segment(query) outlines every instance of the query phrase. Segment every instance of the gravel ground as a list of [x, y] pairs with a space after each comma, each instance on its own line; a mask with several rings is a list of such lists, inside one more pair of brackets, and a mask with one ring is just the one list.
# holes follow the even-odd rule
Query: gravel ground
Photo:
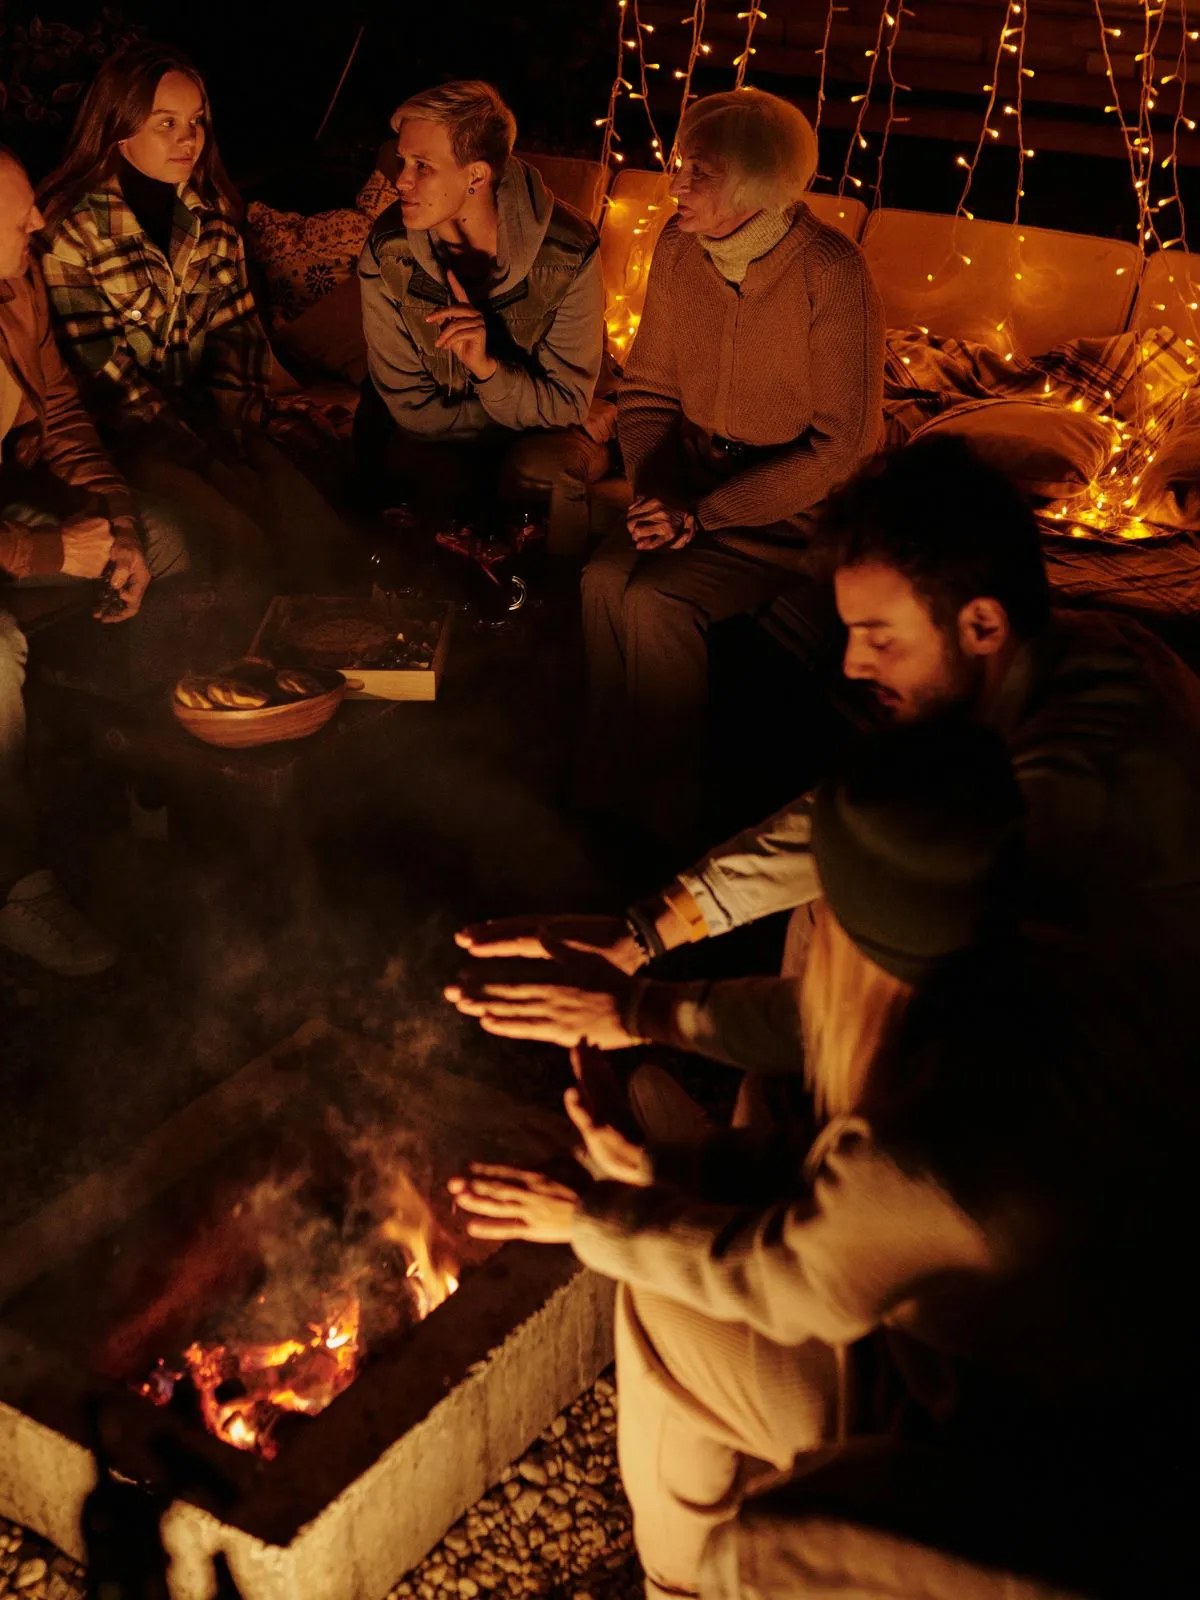
[[[616, 1467], [616, 1395], [610, 1373], [563, 1412], [519, 1461], [503, 1471], [500, 1480], [447, 1534], [441, 1543], [391, 1591], [386, 1600], [434, 1600], [453, 1595], [461, 1598], [542, 1596], [552, 1600], [635, 1600], [641, 1593], [640, 1569], [632, 1548], [631, 1517]], [[86, 1590], [83, 1570], [47, 1542], [16, 1525], [0, 1520], [0, 1597], [14, 1595], [26, 1600], [82, 1600]]]

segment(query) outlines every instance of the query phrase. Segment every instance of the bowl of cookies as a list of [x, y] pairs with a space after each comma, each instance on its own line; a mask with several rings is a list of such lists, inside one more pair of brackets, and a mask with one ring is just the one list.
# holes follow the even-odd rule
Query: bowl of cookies
[[190, 733], [204, 742], [223, 748], [243, 748], [306, 737], [321, 729], [333, 716], [347, 691], [347, 679], [339, 672], [318, 667], [286, 668], [259, 660], [246, 660], [212, 674], [190, 674], [176, 684], [172, 697], [172, 710], [179, 723]]

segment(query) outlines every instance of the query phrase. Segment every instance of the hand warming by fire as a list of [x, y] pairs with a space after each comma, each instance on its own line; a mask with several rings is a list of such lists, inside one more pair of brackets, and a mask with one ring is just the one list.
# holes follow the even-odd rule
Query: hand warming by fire
[[[581, 1196], [576, 1190], [536, 1172], [504, 1165], [472, 1163], [467, 1177], [454, 1177], [448, 1186], [458, 1208], [471, 1214], [466, 1230], [475, 1238], [498, 1240], [518, 1239], [538, 1243], [569, 1243]], [[577, 1157], [595, 1177], [637, 1186], [647, 1185], [653, 1177], [648, 1152], [628, 1139], [620, 1130], [599, 1120], [589, 1103], [587, 1080], [594, 1063], [587, 1052], [577, 1046], [570, 1054], [576, 1082], [564, 1095], [564, 1107], [583, 1141]]]

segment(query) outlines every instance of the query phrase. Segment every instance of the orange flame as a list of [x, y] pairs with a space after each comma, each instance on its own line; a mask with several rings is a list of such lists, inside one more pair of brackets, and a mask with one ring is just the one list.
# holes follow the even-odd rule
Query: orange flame
[[[184, 1351], [181, 1369], [160, 1361], [154, 1372], [134, 1387], [157, 1404], [165, 1404], [186, 1370], [198, 1394], [202, 1416], [209, 1431], [234, 1447], [272, 1458], [277, 1447], [273, 1434], [280, 1417], [288, 1412], [312, 1416], [324, 1410], [356, 1377], [366, 1350], [360, 1334], [361, 1306], [358, 1294], [348, 1289], [323, 1308], [320, 1318], [309, 1323], [301, 1335], [270, 1344], [247, 1342], [194, 1342]], [[457, 1289], [459, 1264], [451, 1239], [440, 1228], [427, 1201], [402, 1168], [389, 1173], [388, 1213], [378, 1227], [378, 1235], [404, 1252], [415, 1320], [423, 1320]]]
[[418, 1319], [422, 1320], [445, 1301], [458, 1287], [457, 1273], [459, 1264], [451, 1243], [440, 1229], [427, 1201], [402, 1169], [397, 1168], [391, 1178], [390, 1211], [379, 1230], [383, 1238], [399, 1246], [408, 1258], [407, 1277], [414, 1290]]

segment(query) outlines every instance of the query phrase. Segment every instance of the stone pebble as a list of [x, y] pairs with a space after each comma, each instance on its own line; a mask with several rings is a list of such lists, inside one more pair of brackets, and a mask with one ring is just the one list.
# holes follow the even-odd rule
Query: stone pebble
[[[523, 1458], [499, 1471], [496, 1482], [429, 1555], [390, 1592], [388, 1600], [607, 1600], [641, 1600], [642, 1579], [632, 1548], [631, 1517], [620, 1483], [615, 1454], [615, 1388], [604, 1377], [551, 1423]], [[84, 1575], [73, 1562], [21, 1527], [0, 1519], [0, 1600], [84, 1600]]]

